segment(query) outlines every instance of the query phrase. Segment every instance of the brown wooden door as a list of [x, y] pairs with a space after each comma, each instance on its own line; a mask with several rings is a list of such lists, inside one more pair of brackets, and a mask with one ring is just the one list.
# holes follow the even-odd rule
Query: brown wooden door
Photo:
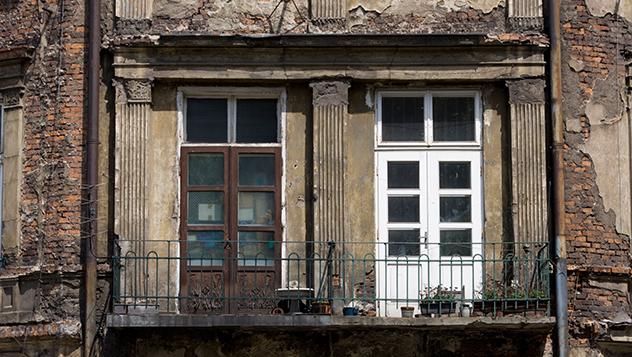
[[280, 195], [281, 177], [281, 159], [279, 147], [232, 146], [228, 147], [186, 147], [182, 149], [181, 176], [181, 290], [182, 311], [190, 313], [269, 313], [276, 305], [275, 290], [280, 286], [281, 226], [281, 199]]

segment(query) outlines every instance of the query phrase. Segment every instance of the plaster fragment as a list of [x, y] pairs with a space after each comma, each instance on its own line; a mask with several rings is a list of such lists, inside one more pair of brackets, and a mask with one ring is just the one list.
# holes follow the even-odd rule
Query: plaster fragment
[[625, 283], [619, 283], [615, 282], [598, 280], [594, 279], [589, 279], [588, 283], [590, 286], [611, 291], [615, 291], [623, 293], [627, 293], [628, 285]]
[[366, 12], [372, 11], [374, 12], [381, 13], [385, 11], [389, 7], [390, 7], [393, 0], [348, 0], [348, 8], [350, 12], [355, 10], [358, 8], [362, 8]]
[[501, 5], [501, 3], [504, 3], [504, 0], [468, 0], [467, 2], [468, 4], [471, 8], [480, 10], [485, 14], [489, 13], [494, 9]]
[[571, 58], [568, 63], [570, 67], [574, 72], [578, 72], [582, 71], [585, 67], [585, 66], [584, 62], [575, 58]]
[[581, 132], [581, 123], [580, 119], [576, 118], [568, 118], [566, 122], [566, 130], [570, 132], [578, 133]]
[[189, 17], [194, 14], [197, 10], [198, 4], [197, 0], [155, 0], [154, 7], [153, 16], [175, 18], [182, 18]]

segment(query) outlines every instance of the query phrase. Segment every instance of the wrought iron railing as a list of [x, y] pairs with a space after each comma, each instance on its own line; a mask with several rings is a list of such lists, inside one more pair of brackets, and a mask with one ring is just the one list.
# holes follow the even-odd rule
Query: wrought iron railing
[[[550, 264], [548, 243], [538, 242], [529, 243], [427, 244], [346, 242], [342, 243], [293, 241], [276, 242], [176, 241], [155, 240], [135, 241], [118, 240], [117, 253], [112, 259], [114, 270], [114, 313], [295, 314], [341, 314], [398, 317], [405, 313], [423, 316], [494, 316], [512, 314], [535, 316], [550, 316]], [[468, 256], [447, 255], [457, 251]]]

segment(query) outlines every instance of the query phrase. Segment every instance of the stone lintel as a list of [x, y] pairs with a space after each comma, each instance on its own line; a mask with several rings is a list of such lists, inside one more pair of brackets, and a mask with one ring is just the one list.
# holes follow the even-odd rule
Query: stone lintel
[[544, 79], [523, 79], [519, 80], [510, 80], [505, 82], [509, 90], [509, 104], [545, 104], [545, 87], [546, 87]]

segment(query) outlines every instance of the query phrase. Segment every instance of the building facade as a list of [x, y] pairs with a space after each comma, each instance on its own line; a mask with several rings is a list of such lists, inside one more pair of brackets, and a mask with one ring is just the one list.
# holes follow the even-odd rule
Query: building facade
[[[2, 240], [0, 350], [8, 354], [49, 355], [326, 355], [622, 355], [631, 350], [630, 272], [630, 98], [632, 94], [632, 4], [628, 1], [542, 0], [284, 0], [230, 1], [100, 0], [100, 21], [88, 25], [87, 16], [95, 5], [59, 0], [43, 3], [3, 2], [0, 8], [0, 86], [2, 122]], [[100, 68], [88, 65], [93, 48], [99, 49]], [[98, 134], [98, 161], [90, 150], [94, 134]], [[91, 107], [88, 88], [97, 88], [96, 107]], [[96, 45], [86, 35], [97, 26], [100, 31]], [[553, 61], [555, 49], [561, 49], [561, 61]]]

